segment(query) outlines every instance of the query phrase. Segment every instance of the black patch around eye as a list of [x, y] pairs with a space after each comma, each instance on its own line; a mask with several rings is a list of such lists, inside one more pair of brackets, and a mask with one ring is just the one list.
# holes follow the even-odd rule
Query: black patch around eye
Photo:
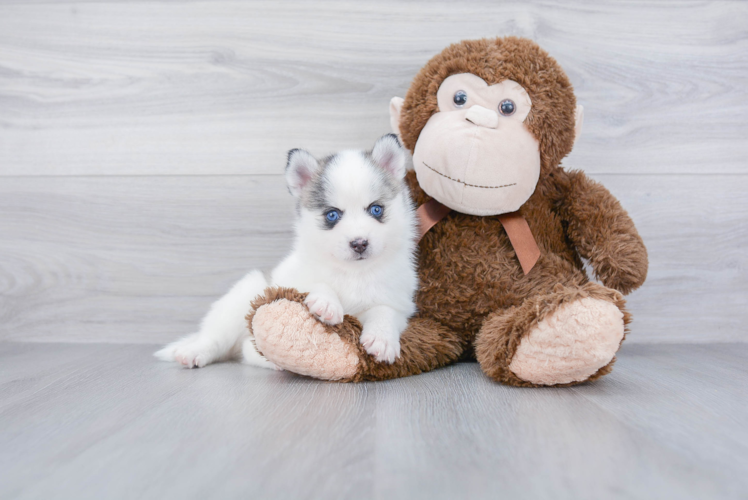
[[[335, 208], [327, 208], [322, 214], [322, 229], [330, 230], [334, 228], [343, 217], [343, 211], [339, 210]], [[333, 221], [329, 216], [329, 214], [334, 212], [337, 213], [337, 217]]]
[[[366, 210], [369, 215], [370, 216], [382, 224], [384, 221], [385, 211], [385, 207], [382, 203], [377, 201], [372, 203]], [[376, 207], [380, 208], [379, 214], [375, 208]]]

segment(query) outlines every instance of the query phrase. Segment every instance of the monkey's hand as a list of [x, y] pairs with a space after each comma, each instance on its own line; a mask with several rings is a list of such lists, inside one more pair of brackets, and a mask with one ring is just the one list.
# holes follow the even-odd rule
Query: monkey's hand
[[568, 223], [567, 234], [581, 256], [588, 260], [598, 279], [606, 286], [627, 294], [641, 286], [646, 278], [648, 267], [648, 258], [646, 248], [631, 219], [615, 197], [600, 184], [590, 179], [580, 171], [571, 171], [563, 175], [563, 195], [559, 202], [560, 213]]

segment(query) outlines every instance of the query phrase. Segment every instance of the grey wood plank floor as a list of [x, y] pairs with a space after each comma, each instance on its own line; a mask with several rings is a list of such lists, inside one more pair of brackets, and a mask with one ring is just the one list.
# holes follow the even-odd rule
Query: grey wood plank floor
[[624, 345], [613, 375], [595, 383], [564, 389], [520, 389], [497, 385], [484, 377], [476, 364], [464, 363], [419, 376], [379, 383], [336, 384], [230, 363], [189, 371], [151, 358], [152, 345], [24, 343], [1, 342], [0, 357], [0, 498], [580, 498], [748, 498], [748, 373], [746, 344], [682, 345]]

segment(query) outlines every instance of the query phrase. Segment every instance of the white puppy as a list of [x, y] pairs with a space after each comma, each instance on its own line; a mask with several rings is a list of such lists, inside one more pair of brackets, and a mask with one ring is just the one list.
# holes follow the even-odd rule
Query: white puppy
[[292, 253], [274, 269], [269, 283], [259, 270], [250, 272], [213, 305], [202, 321], [200, 331], [168, 345], [154, 355], [160, 359], [178, 362], [190, 368], [237, 357], [242, 353], [245, 363], [271, 368], [275, 366], [260, 356], [250, 340], [245, 317], [250, 311], [250, 302], [271, 285], [290, 287], [309, 293], [305, 302], [310, 311], [321, 321], [333, 325], [342, 322], [344, 314], [355, 316], [364, 325], [360, 341], [366, 350], [379, 361], [391, 363], [400, 355], [400, 336], [415, 309], [414, 296], [418, 281], [415, 267], [416, 223], [415, 213], [405, 182], [405, 154], [394, 135], [386, 135], [378, 140], [371, 152], [345, 151], [318, 161], [308, 152], [296, 149], [289, 152], [285, 175], [289, 190], [297, 200], [296, 235]]

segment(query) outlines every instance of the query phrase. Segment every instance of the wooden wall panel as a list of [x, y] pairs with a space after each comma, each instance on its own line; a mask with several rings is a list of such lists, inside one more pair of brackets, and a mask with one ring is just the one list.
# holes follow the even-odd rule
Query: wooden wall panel
[[370, 147], [378, 136], [389, 131], [387, 104], [392, 95], [403, 95], [417, 70], [446, 44], [466, 38], [512, 34], [534, 38], [564, 65], [586, 110], [584, 133], [565, 165], [583, 169], [606, 184], [632, 213], [650, 249], [651, 269], [647, 285], [629, 298], [635, 317], [631, 341], [744, 341], [748, 295], [746, 275], [748, 159], [748, 3], [723, 1], [589, 2], [306, 2], [0, 1], [0, 339], [161, 342], [192, 329], [209, 304], [248, 268], [271, 266], [290, 245], [293, 208], [280, 176], [288, 148], [304, 147], [319, 155], [347, 147]]
[[[107, 341], [116, 342], [163, 342], [194, 329], [210, 303], [250, 268], [270, 269], [290, 248], [294, 205], [281, 176], [221, 177], [4, 178], [0, 191], [0, 277], [0, 338], [19, 340]], [[635, 318], [630, 338], [631, 342], [746, 341], [744, 326], [748, 320], [748, 254], [744, 251], [748, 232], [748, 213], [742, 200], [748, 188], [747, 176], [632, 176], [611, 174], [597, 176], [628, 208], [648, 246], [651, 264], [646, 286], [630, 295], [629, 304]]]
[[303, 146], [321, 154], [347, 147], [370, 147], [375, 138], [389, 131], [387, 108], [390, 97], [403, 94], [420, 66], [446, 45], [462, 39], [514, 34], [534, 38], [564, 65], [586, 110], [586, 130], [569, 163], [594, 173], [745, 173], [748, 154], [748, 88], [745, 84], [748, 71], [747, 2], [610, 2], [382, 2], [271, 2], [2, 2], [0, 12], [0, 175], [246, 174], [280, 172], [285, 150]]
[[269, 269], [290, 246], [293, 203], [280, 176], [226, 177], [5, 178], [0, 189], [0, 293], [4, 301], [0, 313], [0, 337], [49, 340], [162, 341], [194, 328], [209, 304], [251, 268]]

